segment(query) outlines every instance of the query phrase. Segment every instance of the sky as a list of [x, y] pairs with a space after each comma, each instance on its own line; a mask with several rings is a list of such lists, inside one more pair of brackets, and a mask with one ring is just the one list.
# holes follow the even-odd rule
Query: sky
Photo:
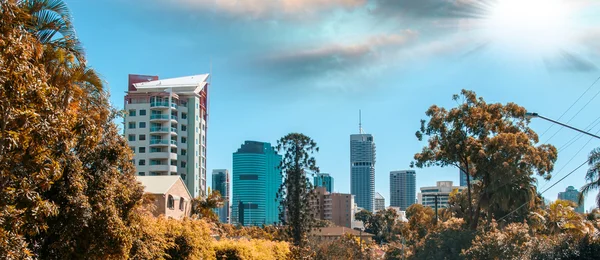
[[[415, 135], [428, 107], [434, 104], [448, 108], [457, 106], [451, 97], [462, 89], [472, 90], [489, 102], [515, 102], [531, 111], [597, 133], [600, 129], [599, 104], [600, 83], [592, 85], [600, 76], [600, 19], [600, 1], [586, 0], [196, 0], [65, 0], [70, 8], [78, 35], [86, 50], [89, 65], [96, 69], [107, 83], [113, 105], [122, 109], [128, 74], [158, 75], [162, 79], [213, 72], [209, 92], [209, 108], [207, 166], [209, 183], [211, 169], [232, 168], [232, 155], [246, 139], [273, 143], [290, 132], [304, 133], [316, 141], [321, 149], [315, 156], [321, 171], [329, 173], [335, 178], [335, 191], [350, 193], [350, 135], [358, 132], [358, 111], [362, 109], [362, 123], [364, 131], [373, 135], [377, 146], [376, 189], [389, 202], [389, 171], [408, 169], [412, 158], [426, 143], [418, 141]], [[535, 118], [530, 126], [540, 135], [540, 143], [551, 143], [560, 150], [551, 182], [541, 180], [538, 185], [542, 191], [584, 162], [589, 152], [600, 145], [600, 140], [590, 138]], [[438, 181], [450, 180], [458, 184], [459, 174], [457, 168], [417, 168], [417, 187], [432, 186]], [[568, 186], [582, 187], [587, 169], [585, 165], [542, 195], [551, 201]], [[595, 191], [586, 200], [585, 208], [589, 209], [594, 203]]]

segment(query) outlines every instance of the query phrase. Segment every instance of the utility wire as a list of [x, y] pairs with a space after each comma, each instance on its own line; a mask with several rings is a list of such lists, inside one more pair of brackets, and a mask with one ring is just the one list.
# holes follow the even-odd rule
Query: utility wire
[[[573, 108], [576, 103], [583, 98], [588, 91], [600, 80], [600, 76], [579, 96], [570, 106], [557, 120], [559, 120], [564, 116], [565, 116], [568, 111]], [[540, 138], [544, 136], [554, 125], [555, 124], [551, 124], [540, 136]]]
[[[558, 152], [560, 152], [567, 148], [573, 144], [578, 140], [582, 138], [584, 135], [582, 132], [574, 137], [558, 149]], [[593, 126], [590, 127], [591, 124], [586, 127], [586, 128], [588, 132], [590, 131], [597, 126], [600, 125], [600, 117], [593, 122], [592, 121]], [[597, 121], [599, 122], [596, 122]]]
[[[574, 118], [594, 100], [599, 94], [600, 96], [600, 91], [598, 91], [581, 109], [566, 122], [566, 124], [570, 123]], [[555, 132], [551, 137], [547, 139], [545, 143], [547, 143], [563, 129], [564, 127], [561, 126], [558, 131]]]

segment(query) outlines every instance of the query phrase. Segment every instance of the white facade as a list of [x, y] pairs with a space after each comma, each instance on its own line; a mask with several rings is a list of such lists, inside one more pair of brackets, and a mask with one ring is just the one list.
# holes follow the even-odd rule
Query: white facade
[[129, 75], [129, 88], [125, 97], [125, 110], [124, 135], [134, 153], [134, 162], [139, 176], [171, 175], [180, 175], [193, 197], [204, 196], [206, 192], [206, 145], [208, 86], [208, 74], [192, 76], [159, 80], [157, 76]]
[[449, 194], [454, 190], [457, 189], [459, 192], [467, 188], [466, 187], [460, 186], [453, 186], [453, 181], [438, 181], [436, 186], [425, 187], [421, 187], [420, 190], [421, 191], [418, 195], [418, 203], [430, 207], [435, 208], [435, 201], [437, 196], [438, 204], [437, 202], [438, 208], [446, 208], [448, 205]]

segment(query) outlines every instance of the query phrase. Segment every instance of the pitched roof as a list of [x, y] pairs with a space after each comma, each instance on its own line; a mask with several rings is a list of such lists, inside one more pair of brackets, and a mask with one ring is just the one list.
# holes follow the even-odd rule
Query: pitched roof
[[[312, 233], [313, 235], [320, 236], [341, 236], [347, 233], [349, 233], [355, 236], [359, 236], [361, 232], [360, 231], [345, 227], [335, 226], [337, 227], [326, 227], [315, 229]], [[370, 237], [375, 235], [368, 233], [367, 233], [363, 231], [362, 234], [363, 237]]]
[[171, 187], [178, 181], [181, 181], [184, 187], [186, 187], [186, 192], [191, 196], [188, 191], [186, 186], [178, 175], [168, 175], [166, 176], [136, 176], [137, 180], [144, 186], [144, 192], [152, 194], [166, 194]]
[[376, 192], [375, 197], [375, 199], [384, 199], [384, 198], [380, 193]]

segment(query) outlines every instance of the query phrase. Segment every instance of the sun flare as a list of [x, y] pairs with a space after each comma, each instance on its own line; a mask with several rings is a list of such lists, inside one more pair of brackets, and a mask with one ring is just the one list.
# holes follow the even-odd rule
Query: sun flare
[[559, 50], [567, 45], [572, 38], [573, 30], [572, 31], [573, 23], [572, 14], [575, 8], [566, 0], [497, 0], [490, 7], [488, 15], [485, 19], [484, 24], [485, 30], [491, 41], [507, 51], [525, 53], [529, 54], [533, 53], [545, 55]]

